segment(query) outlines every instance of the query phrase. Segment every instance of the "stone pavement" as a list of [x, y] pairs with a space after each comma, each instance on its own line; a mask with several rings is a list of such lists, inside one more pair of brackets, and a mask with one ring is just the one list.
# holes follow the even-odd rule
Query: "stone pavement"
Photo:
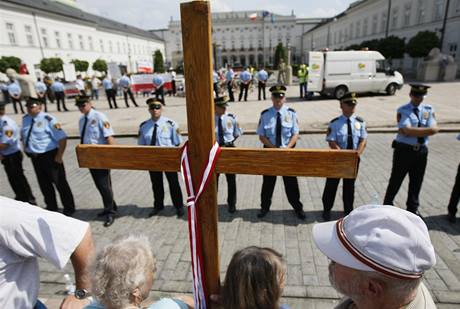
[[[393, 96], [381, 94], [364, 95], [359, 98], [357, 113], [366, 120], [369, 131], [383, 131], [394, 130], [396, 120], [396, 110], [399, 106], [408, 102], [409, 87], [407, 84]], [[301, 101], [297, 98], [299, 93], [298, 86], [289, 86], [287, 96], [288, 105], [297, 111], [301, 132], [324, 132], [330, 120], [336, 117], [340, 112], [338, 100], [333, 99], [323, 99], [315, 96], [312, 101]], [[460, 97], [460, 82], [453, 82], [449, 83], [433, 83], [425, 102], [434, 105], [438, 121], [443, 129], [451, 129], [460, 128], [460, 114], [458, 98]], [[141, 122], [150, 117], [145, 104], [145, 99], [140, 95], [136, 98], [140, 107], [126, 109], [122, 96], [117, 99], [119, 109], [110, 110], [104, 96], [94, 104], [101, 111], [106, 113], [113, 124], [116, 134], [127, 135], [136, 135]], [[261, 111], [271, 106], [269, 93], [267, 88], [268, 101], [257, 101], [257, 87], [253, 92], [248, 95], [249, 102], [242, 102], [230, 103], [228, 111], [236, 115], [242, 127], [246, 133], [253, 133], [256, 129]], [[50, 112], [59, 118], [63, 128], [70, 136], [78, 135], [78, 121], [80, 114], [74, 105], [74, 100], [68, 100], [68, 108], [72, 111], [61, 113], [56, 111], [56, 104], [48, 104]], [[179, 123], [182, 132], [187, 131], [187, 126], [185, 106], [185, 98], [173, 97], [166, 97], [166, 107], [163, 114]], [[13, 115], [14, 119], [20, 123], [22, 115]], [[12, 105], [7, 105], [7, 113], [12, 113]]]
[[[258, 217], [262, 176], [238, 175], [237, 182], [238, 195], [237, 212], [231, 216], [226, 210], [226, 188], [225, 177], [220, 177], [219, 212], [219, 235], [221, 278], [225, 277], [225, 271], [233, 253], [238, 249], [251, 245], [271, 247], [283, 254], [287, 262], [288, 269], [284, 300], [294, 308], [331, 308], [339, 296], [329, 284], [327, 266], [329, 261], [313, 245], [311, 232], [313, 224], [321, 220], [321, 196], [324, 185], [324, 178], [299, 178], [301, 197], [307, 216], [305, 221], [297, 220], [285, 196], [282, 182], [279, 178], [275, 189], [271, 211], [262, 221]], [[114, 191], [121, 215], [110, 228], [104, 228], [95, 215], [103, 205], [87, 169], [78, 169], [74, 150], [77, 140], [70, 140], [64, 159], [70, 184], [76, 199], [77, 208], [76, 217], [90, 222], [97, 246], [102, 247], [117, 237], [131, 233], [147, 234], [157, 257], [158, 268], [152, 294], [156, 299], [160, 294], [191, 293], [191, 274], [186, 219], [176, 219], [168, 192], [165, 199], [166, 209], [157, 217], [147, 218], [153, 199], [148, 172], [112, 170]], [[459, 159], [460, 145], [454, 133], [441, 133], [431, 138], [429, 160], [421, 197], [421, 211], [427, 222], [437, 255], [437, 265], [426, 274], [425, 281], [440, 308], [460, 308], [460, 223], [453, 225], [445, 221], [446, 206], [452, 188]], [[362, 158], [356, 188], [355, 206], [382, 201], [391, 169], [392, 152], [390, 146], [394, 134], [373, 134], [369, 135], [368, 146]], [[64, 286], [63, 273], [73, 273], [69, 264], [62, 272], [46, 262], [40, 262], [42, 287], [39, 296], [46, 301], [50, 308], [57, 308]], [[327, 148], [323, 134], [302, 135], [298, 143], [298, 148]], [[43, 200], [29, 159], [24, 159], [26, 174], [41, 207]], [[255, 135], [246, 135], [236, 142], [239, 147], [261, 147]], [[3, 169], [0, 169], [0, 195], [13, 197]], [[399, 207], [404, 207], [407, 190], [406, 179], [395, 201]], [[332, 218], [339, 218], [342, 214], [341, 189], [339, 189]], [[135, 144], [135, 138], [117, 138], [118, 142], [124, 144]]]

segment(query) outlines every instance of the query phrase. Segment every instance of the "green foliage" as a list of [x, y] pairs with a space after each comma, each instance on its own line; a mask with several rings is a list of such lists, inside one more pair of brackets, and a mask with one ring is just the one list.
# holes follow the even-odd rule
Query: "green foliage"
[[366, 48], [369, 50], [378, 51], [386, 58], [397, 59], [403, 58], [406, 48], [405, 43], [405, 39], [394, 36], [388, 36], [390, 37], [380, 39], [376, 39], [364, 41], [359, 44], [354, 44], [349, 46], [344, 49], [347, 50], [362, 50]]
[[361, 48], [359, 49], [367, 48], [370, 50], [379, 51], [379, 49], [381, 46], [381, 39], [372, 39], [374, 40], [369, 40], [363, 41], [360, 45]]
[[40, 70], [41, 70], [47, 74], [50, 73], [54, 73], [61, 72], [63, 69], [63, 61], [61, 58], [55, 57], [53, 58], [43, 58], [40, 63]]
[[71, 62], [75, 66], [75, 70], [78, 72], [87, 72], [87, 71], [89, 67], [89, 62], [84, 60], [73, 59]]
[[94, 70], [103, 73], [107, 73], [108, 68], [107, 65], [106, 61], [101, 59], [98, 59], [93, 63], [92, 68]]
[[158, 73], [163, 73], [165, 72], [163, 55], [162, 54], [160, 50], [155, 50], [153, 57], [154, 57], [154, 71]]
[[438, 37], [435, 32], [429, 31], [419, 31], [415, 36], [411, 38], [407, 44], [406, 48], [406, 52], [412, 57], [416, 58], [421, 57], [426, 57], [433, 48], [439, 47], [440, 41]]
[[279, 43], [276, 47], [275, 51], [274, 60], [274, 68], [278, 70], [279, 64], [281, 61], [282, 58], [286, 64], [287, 62], [287, 52], [286, 48], [283, 47], [282, 43]]
[[18, 72], [21, 64], [21, 59], [17, 57], [13, 56], [2, 56], [0, 59], [0, 72], [5, 73], [7, 69], [11, 68]]

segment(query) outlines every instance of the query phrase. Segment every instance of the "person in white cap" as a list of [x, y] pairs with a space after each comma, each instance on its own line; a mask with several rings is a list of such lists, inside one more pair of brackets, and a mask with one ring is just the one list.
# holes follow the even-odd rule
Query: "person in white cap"
[[313, 235], [314, 241], [319, 250], [331, 260], [329, 267], [329, 276], [332, 286], [339, 292], [347, 296], [334, 308], [383, 308], [387, 309], [398, 308], [425, 309], [436, 308], [429, 292], [422, 282], [423, 274], [436, 264], [435, 252], [430, 240], [427, 227], [421, 218], [414, 214], [393, 206], [367, 205], [356, 209], [344, 218], [334, 221], [316, 224], [313, 228]]

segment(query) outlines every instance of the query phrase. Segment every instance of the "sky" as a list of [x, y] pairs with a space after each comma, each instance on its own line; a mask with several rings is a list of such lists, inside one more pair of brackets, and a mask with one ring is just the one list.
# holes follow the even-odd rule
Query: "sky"
[[[177, 21], [180, 15], [179, 6], [182, 0], [103, 0], [99, 1], [91, 0], [76, 0], [78, 6], [85, 11], [144, 29], [152, 29], [167, 28], [171, 16]], [[290, 15], [293, 9], [295, 15], [300, 18], [309, 17], [329, 17], [344, 11], [354, 0], [322, 0], [320, 1], [308, 0], [217, 0], [210, 0], [211, 4], [211, 8], [212, 12], [265, 10], [279, 14], [286, 15]]]

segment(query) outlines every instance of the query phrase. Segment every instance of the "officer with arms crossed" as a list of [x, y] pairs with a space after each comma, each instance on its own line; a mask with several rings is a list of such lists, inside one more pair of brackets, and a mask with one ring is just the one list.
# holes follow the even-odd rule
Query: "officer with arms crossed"
[[[265, 148], [294, 148], [298, 138], [299, 132], [297, 116], [295, 110], [284, 105], [285, 101], [285, 97], [286, 87], [281, 85], [273, 86], [268, 90], [272, 93], [272, 100], [273, 106], [263, 111], [261, 114], [257, 130], [259, 137]], [[294, 209], [297, 217], [303, 220], [305, 216], [302, 203], [300, 201], [300, 193], [297, 178], [290, 176], [283, 176], [284, 185], [289, 202]], [[269, 212], [274, 188], [276, 181], [276, 176], [268, 176], [264, 175], [263, 180], [261, 196], [261, 211], [258, 215], [259, 219], [263, 217]]]
[[[243, 133], [237, 122], [236, 117], [232, 114], [226, 113], [226, 109], [228, 106], [228, 98], [226, 97], [214, 98], [215, 106], [215, 125], [216, 139], [221, 147], [235, 147], [234, 144], [235, 140]], [[227, 180], [228, 188], [228, 196], [227, 200], [228, 206], [228, 211], [233, 214], [236, 210], [236, 174], [225, 174]], [[219, 177], [219, 174], [216, 175]]]
[[32, 192], [24, 173], [22, 165], [23, 155], [21, 151], [20, 140], [20, 131], [15, 121], [5, 115], [5, 103], [0, 101], [0, 160], [4, 166], [9, 182], [15, 194], [15, 199], [21, 201], [36, 205], [36, 200]]
[[266, 83], [268, 79], [268, 74], [264, 69], [262, 66], [258, 72], [257, 71], [258, 87], [258, 100], [260, 101], [262, 97], [261, 94], [263, 94], [263, 100], [266, 100]]
[[[89, 96], [78, 96], [75, 98], [76, 104], [83, 116], [79, 119], [80, 144], [94, 144], [111, 145], [115, 144], [113, 129], [105, 114], [93, 109]], [[105, 216], [104, 226], [107, 227], [113, 224], [117, 207], [113, 197], [112, 183], [109, 169], [90, 169], [90, 173], [97, 188], [102, 197], [104, 205], [104, 211], [98, 214], [98, 216]]]
[[71, 216], [75, 211], [75, 205], [73, 195], [67, 181], [63, 161], [63, 156], [67, 142], [67, 137], [60, 124], [54, 116], [41, 111], [40, 101], [35, 98], [29, 98], [26, 104], [28, 114], [23, 117], [21, 133], [21, 138], [24, 144], [24, 150], [27, 156], [31, 158], [40, 188], [45, 200], [47, 210], [54, 211], [58, 211], [58, 207], [56, 199], [55, 190], [53, 184], [57, 189], [60, 195], [61, 201], [64, 207], [64, 214]]
[[393, 165], [390, 179], [385, 196], [384, 201], [384, 205], [392, 205], [395, 197], [406, 175], [409, 174], [409, 187], [406, 205], [408, 211], [418, 214], [419, 200], [419, 196], [427, 163], [428, 149], [428, 136], [434, 135], [439, 131], [435, 117], [434, 108], [430, 105], [422, 103], [428, 90], [429, 86], [418, 84], [411, 84], [410, 98], [410, 102], [400, 107], [397, 112], [398, 129], [398, 134], [392, 145], [394, 149], [393, 160]]
[[[178, 125], [173, 121], [166, 117], [162, 116], [163, 104], [163, 100], [156, 98], [151, 98], [146, 101], [152, 118], [140, 124], [138, 143], [139, 145], [172, 147], [179, 146], [181, 142], [181, 138]], [[154, 206], [152, 211], [149, 216], [157, 215], [160, 211], [164, 209], [164, 197], [163, 172], [150, 171], [150, 175], [154, 197]], [[181, 189], [179, 184], [177, 172], [165, 172], [166, 177], [169, 185], [171, 199], [176, 210], [177, 217], [183, 216], [183, 199]]]
[[[359, 155], [363, 154], [367, 141], [367, 137], [366, 124], [362, 118], [354, 115], [357, 101], [354, 93], [347, 93], [340, 99], [340, 106], [342, 110], [342, 115], [332, 120], [329, 125], [326, 139], [331, 149], [340, 149], [357, 150]], [[323, 212], [322, 216], [325, 221], [329, 221], [340, 179], [336, 178], [327, 178], [322, 198], [323, 204]], [[355, 179], [343, 179], [343, 199], [345, 216], [353, 210]]]

